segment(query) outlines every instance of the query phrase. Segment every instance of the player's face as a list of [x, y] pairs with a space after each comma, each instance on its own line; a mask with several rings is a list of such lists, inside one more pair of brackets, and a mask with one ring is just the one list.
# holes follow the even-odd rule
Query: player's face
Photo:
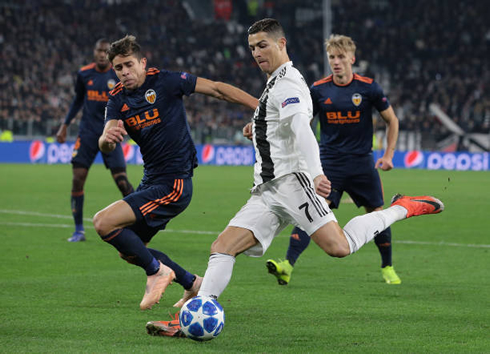
[[352, 66], [355, 62], [355, 58], [353, 53], [348, 51], [342, 51], [338, 49], [331, 49], [328, 53], [328, 61], [334, 77], [342, 79], [346, 78], [350, 78], [352, 75]]
[[144, 82], [146, 78], [146, 58], [142, 58], [139, 61], [136, 56], [132, 55], [126, 56], [117, 55], [112, 61], [113, 67], [119, 79], [122, 83], [126, 89], [134, 90], [140, 87]]
[[97, 43], [94, 49], [94, 60], [96, 64], [100, 69], [104, 69], [108, 67], [110, 63], [107, 55], [110, 45], [109, 43], [105, 43], [101, 42], [103, 43]]
[[273, 73], [276, 69], [286, 61], [283, 50], [285, 50], [285, 39], [282, 38], [275, 40], [265, 32], [259, 32], [248, 36], [249, 45], [252, 55], [262, 71], [269, 75]]

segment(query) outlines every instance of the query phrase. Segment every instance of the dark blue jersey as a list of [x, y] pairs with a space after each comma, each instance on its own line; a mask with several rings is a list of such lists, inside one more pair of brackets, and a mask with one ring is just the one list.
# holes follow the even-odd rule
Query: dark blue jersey
[[104, 124], [104, 113], [108, 98], [108, 94], [116, 85], [119, 80], [111, 67], [102, 72], [97, 70], [96, 64], [93, 63], [81, 68], [77, 75], [75, 90], [76, 94], [69, 111], [65, 119], [65, 124], [69, 125], [71, 121], [76, 115], [83, 104], [83, 113], [79, 128], [79, 134], [88, 133], [92, 133], [97, 136], [102, 135]]
[[192, 176], [193, 170], [197, 165], [196, 149], [191, 137], [183, 102], [183, 95], [189, 95], [194, 93], [197, 77], [186, 73], [174, 72], [152, 68], [147, 71], [146, 79], [142, 86], [135, 90], [126, 90], [120, 82], [109, 95], [109, 101], [107, 106], [106, 121], [116, 119], [124, 121], [124, 125], [129, 135], [140, 147], [144, 162], [145, 172], [143, 182], [155, 183], [162, 179], [175, 178], [184, 178]]
[[386, 110], [390, 105], [381, 88], [373, 79], [354, 74], [352, 81], [344, 86], [335, 85], [332, 75], [314, 83], [310, 89], [313, 103], [314, 115], [319, 114], [321, 134], [320, 145], [320, 154], [324, 157], [338, 157], [348, 155], [363, 155], [372, 152], [373, 129], [372, 106], [380, 112]]

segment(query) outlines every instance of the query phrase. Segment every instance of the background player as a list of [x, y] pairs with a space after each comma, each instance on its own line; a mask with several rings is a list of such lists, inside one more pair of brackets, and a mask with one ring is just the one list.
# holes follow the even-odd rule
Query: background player
[[[333, 74], [314, 83], [310, 89], [312, 98], [314, 115], [318, 114], [321, 134], [320, 153], [323, 170], [332, 184], [332, 190], [326, 201], [332, 209], [339, 207], [341, 198], [344, 191], [348, 193], [358, 207], [363, 206], [367, 213], [383, 209], [384, 199], [380, 177], [376, 168], [388, 171], [393, 168], [393, 157], [398, 136], [398, 120], [381, 87], [372, 79], [353, 73], [352, 67], [355, 62], [356, 45], [350, 37], [339, 35], [332, 35], [325, 43], [329, 64]], [[276, 276], [279, 284], [288, 285], [295, 262], [309, 244], [311, 238], [302, 230], [296, 226], [292, 231], [285, 261], [268, 260], [266, 264], [270, 273]], [[388, 227], [374, 239], [381, 256], [382, 275], [387, 284], [400, 284], [401, 282], [392, 265], [391, 228]], [[372, 153], [373, 130], [372, 107], [377, 109], [386, 124], [387, 146], [383, 156], [374, 163]]]
[[[73, 242], [85, 241], [83, 221], [84, 186], [90, 167], [99, 151], [98, 140], [103, 131], [104, 123], [104, 113], [108, 98], [108, 92], [114, 88], [118, 80], [107, 57], [107, 53], [110, 43], [105, 39], [99, 39], [96, 43], [94, 49], [94, 62], [81, 68], [78, 72], [75, 89], [76, 94], [64, 122], [60, 127], [56, 136], [58, 143], [65, 143], [67, 134], [67, 127], [83, 105], [83, 112], [73, 153], [72, 164], [73, 175], [71, 197], [71, 207], [75, 224], [75, 231], [68, 241]], [[125, 161], [121, 146], [119, 142], [113, 151], [102, 154], [105, 165], [110, 171], [121, 193], [125, 196], [132, 192], [133, 188], [127, 178]]]
[[122, 258], [144, 269], [147, 275], [147, 284], [145, 294], [140, 305], [140, 309], [148, 309], [158, 302], [169, 283], [174, 279], [184, 287], [184, 297], [174, 306], [181, 307], [186, 300], [196, 294], [201, 282], [201, 278], [191, 274], [169, 259], [163, 252], [147, 248], [146, 245], [157, 232], [164, 229], [169, 221], [183, 211], [189, 205], [192, 195], [192, 182], [193, 170], [197, 165], [196, 150], [190, 135], [190, 131], [183, 103], [183, 96], [196, 92], [231, 102], [239, 103], [254, 109], [258, 104], [258, 100], [241, 90], [230, 85], [205, 79], [183, 72], [172, 72], [154, 68], [146, 69], [147, 61], [141, 54], [141, 49], [134, 36], [128, 36], [111, 44], [109, 51], [109, 58], [120, 81], [110, 94], [107, 108], [105, 129], [99, 141], [100, 149], [105, 152], [112, 151], [127, 133], [140, 147], [144, 162], [144, 176], [136, 192], [110, 205], [95, 215], [93, 221], [96, 230], [103, 240], [111, 244], [119, 251]]

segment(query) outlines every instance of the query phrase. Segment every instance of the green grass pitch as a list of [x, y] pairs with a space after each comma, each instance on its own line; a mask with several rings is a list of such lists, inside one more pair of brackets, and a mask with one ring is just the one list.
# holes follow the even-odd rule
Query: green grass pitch
[[[67, 165], [0, 165], [0, 353], [32, 352], [37, 353], [219, 353], [417, 353], [422, 352], [447, 353], [490, 352], [490, 256], [489, 223], [490, 178], [487, 172], [396, 170], [382, 173], [386, 204], [395, 192], [415, 195], [434, 194], [444, 201], [446, 209], [441, 215], [425, 216], [402, 221], [393, 225], [394, 264], [402, 280], [401, 286], [386, 285], [381, 279], [379, 254], [373, 242], [345, 259], [329, 258], [313, 243], [299, 259], [289, 286], [279, 286], [265, 268], [267, 258], [284, 258], [287, 247], [290, 228], [277, 237], [263, 258], [237, 257], [232, 281], [219, 300], [225, 309], [226, 321], [224, 331], [217, 339], [204, 343], [181, 339], [148, 336], [145, 331], [146, 321], [168, 319], [168, 312], [175, 312], [172, 306], [182, 295], [182, 288], [177, 284], [170, 285], [159, 305], [144, 313], [138, 309], [143, 295], [146, 277], [143, 271], [120, 260], [115, 249], [100, 240], [89, 221], [94, 213], [121, 197], [109, 174], [101, 165], [95, 165], [90, 172], [85, 191], [86, 242], [76, 244], [65, 242], [73, 230], [69, 203], [71, 183], [71, 167]], [[169, 224], [167, 230], [156, 235], [150, 245], [163, 251], [191, 272], [203, 274], [206, 269], [210, 244], [249, 197], [248, 190], [252, 184], [252, 167], [199, 167], [195, 172], [193, 201], [188, 209]], [[341, 225], [362, 211], [345, 202], [335, 213]], [[129, 166], [130, 181], [136, 186], [142, 173], [142, 166]]]

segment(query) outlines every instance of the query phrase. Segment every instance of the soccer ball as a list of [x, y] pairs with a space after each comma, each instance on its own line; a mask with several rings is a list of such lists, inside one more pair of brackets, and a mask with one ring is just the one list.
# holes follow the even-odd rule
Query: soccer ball
[[204, 341], [211, 340], [220, 334], [224, 326], [225, 316], [222, 307], [214, 298], [206, 296], [196, 296], [186, 302], [180, 310], [179, 319], [181, 329], [187, 337], [197, 341]]

